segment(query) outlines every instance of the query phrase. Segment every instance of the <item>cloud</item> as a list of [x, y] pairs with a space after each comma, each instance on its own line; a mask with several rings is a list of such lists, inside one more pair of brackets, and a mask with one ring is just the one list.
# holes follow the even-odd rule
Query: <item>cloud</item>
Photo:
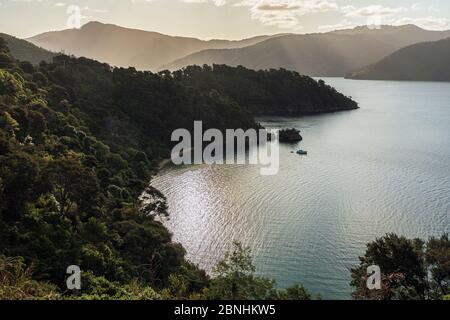
[[[358, 6], [359, 1], [327, 0], [170, 0], [182, 4], [200, 5], [205, 4], [218, 7], [227, 6], [241, 7], [244, 12], [248, 10], [250, 18], [257, 21], [263, 25], [292, 30], [299, 30], [303, 28], [304, 21], [308, 21], [308, 29], [321, 31], [354, 27], [358, 25], [388, 25], [415, 24], [423, 28], [435, 30], [450, 29], [449, 19], [441, 16], [443, 14], [438, 7], [420, 0], [410, 5], [383, 5], [377, 4], [362, 6]], [[64, 0], [0, 0], [0, 4], [11, 3], [39, 3], [46, 6], [64, 7], [70, 4]], [[94, 8], [86, 6], [80, 8], [85, 15], [99, 16], [108, 13], [107, 9]], [[128, 0], [132, 3], [147, 3], [151, 5], [155, 2], [168, 2], [169, 0]], [[92, 18], [83, 16], [83, 19]]]
[[431, 30], [448, 30], [450, 27], [450, 19], [444, 18], [427, 17], [417, 18], [403, 17], [401, 17], [391, 21], [393, 25], [398, 25], [413, 24], [426, 29]]
[[397, 7], [393, 8], [385, 6], [377, 5], [371, 5], [369, 6], [357, 8], [353, 6], [346, 6], [341, 8], [341, 10], [345, 15], [346, 17], [351, 18], [355, 18], [375, 16], [389, 16], [401, 13], [408, 12], [410, 8], [402, 7]]
[[[413, 24], [426, 29], [435, 30], [444, 30], [450, 28], [450, 20], [446, 18], [426, 17], [420, 17], [420, 12], [431, 12], [435, 13], [440, 12], [436, 7], [430, 6], [423, 8], [420, 4], [416, 3], [408, 7], [393, 7], [377, 5], [373, 5], [364, 7], [345, 6], [340, 8], [341, 11], [347, 19], [357, 20], [358, 19], [365, 19], [367, 25], [369, 25], [375, 21], [380, 24], [391, 25], [398, 25]], [[416, 17], [407, 17], [410, 15], [415, 16]]]
[[[302, 28], [301, 23], [301, 18], [307, 15], [321, 13], [334, 12], [336, 17], [342, 17], [342, 22], [321, 25], [317, 28], [322, 31], [354, 27], [358, 25], [389, 24], [395, 25], [408, 24], [416, 24], [424, 28], [436, 30], [440, 30], [450, 27], [449, 23], [449, 19], [444, 18], [426, 17], [420, 17], [420, 13], [435, 13], [440, 12], [439, 9], [433, 6], [423, 7], [420, 3], [416, 3], [409, 6], [385, 6], [377, 4], [359, 7], [352, 5], [343, 6], [338, 4], [338, 0], [237, 0], [233, 5], [239, 7], [247, 7], [251, 14], [251, 18], [257, 20], [265, 25], [297, 30]], [[410, 14], [416, 18], [412, 18], [406, 17]]]
[[182, 2], [189, 3], [205, 3], [212, 2], [217, 6], [222, 6], [226, 4], [228, 2], [225, 0], [181, 0]]
[[358, 26], [359, 25], [347, 19], [344, 19], [342, 22], [334, 24], [328, 24], [319, 26], [318, 29], [322, 32], [326, 32], [345, 29], [350, 29], [354, 28]]
[[302, 28], [299, 21], [299, 18], [305, 15], [315, 13], [335, 11], [338, 11], [339, 7], [335, 0], [243, 0], [234, 4], [234, 6], [244, 7], [248, 7], [251, 13], [251, 18], [257, 20], [265, 25], [276, 26], [281, 28], [300, 29]]

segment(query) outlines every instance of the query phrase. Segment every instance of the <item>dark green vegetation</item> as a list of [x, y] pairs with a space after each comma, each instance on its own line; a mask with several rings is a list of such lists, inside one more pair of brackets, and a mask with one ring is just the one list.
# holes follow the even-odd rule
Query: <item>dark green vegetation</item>
[[283, 143], [292, 143], [299, 142], [303, 140], [302, 136], [300, 135], [300, 131], [294, 128], [290, 129], [280, 130], [279, 133], [279, 141]]
[[[160, 291], [169, 285], [171, 275], [186, 280], [186, 292], [195, 292], [207, 286], [209, 281], [204, 272], [189, 264], [184, 258], [184, 249], [178, 244], [172, 242], [170, 233], [155, 218], [166, 214], [165, 198], [157, 191], [147, 186], [159, 158], [168, 155], [168, 139], [172, 130], [179, 127], [189, 127], [194, 119], [204, 119], [205, 123], [219, 127], [249, 127], [255, 125], [251, 116], [218, 93], [187, 90], [169, 78], [148, 73], [139, 73], [134, 70], [112, 69], [107, 65], [88, 60], [57, 56], [52, 64], [42, 63], [36, 68], [31, 63], [13, 61], [3, 40], [0, 44], [0, 185], [0, 254], [9, 257], [20, 257], [28, 265], [33, 265], [35, 280], [49, 282], [63, 290], [66, 267], [73, 264], [80, 265], [86, 274], [84, 294], [100, 297], [115, 297], [121, 294], [115, 289], [133, 284]], [[147, 194], [144, 199], [138, 198], [146, 188]]]
[[[173, 74], [166, 72], [158, 74], [138, 72], [134, 69], [119, 69], [87, 59], [57, 56], [52, 63], [41, 63], [37, 66], [13, 60], [4, 41], [0, 40], [0, 299], [311, 299], [310, 295], [300, 284], [279, 291], [273, 281], [255, 275], [249, 250], [236, 243], [233, 249], [217, 266], [212, 277], [188, 262], [183, 247], [172, 242], [171, 235], [157, 218], [168, 214], [164, 196], [147, 185], [160, 159], [167, 156], [170, 148], [169, 137], [172, 130], [179, 127], [191, 128], [193, 120], [203, 120], [205, 128], [248, 128], [257, 126], [250, 112], [258, 113], [257, 105], [260, 101], [264, 112], [304, 113], [306, 105], [317, 112], [342, 101], [354, 106], [352, 102], [324, 84], [285, 70], [256, 72], [241, 68], [217, 66], [213, 69], [194, 67]], [[449, 293], [449, 239], [430, 239], [425, 248], [422, 241], [389, 236], [370, 245], [360, 267], [353, 271], [356, 298], [373, 298], [359, 288], [367, 264], [378, 263], [389, 280], [388, 293], [381, 298], [441, 298]], [[65, 288], [66, 267], [75, 264], [83, 270], [81, 292], [68, 292]], [[265, 89], [267, 101], [259, 100]], [[295, 99], [305, 99], [301, 104]]]
[[56, 54], [48, 51], [37, 46], [27, 41], [2, 33], [0, 33], [0, 37], [5, 40], [12, 56], [16, 59], [22, 61], [26, 61], [30, 62], [35, 65], [39, 64], [42, 61], [51, 62], [53, 58]]
[[[33, 267], [25, 265], [23, 258], [8, 258], [0, 255], [0, 300], [58, 300], [62, 299], [85, 300], [160, 300], [175, 299], [183, 300], [187, 299], [204, 300], [245, 300], [249, 299], [272, 300], [311, 300], [312, 297], [303, 286], [296, 284], [284, 290], [276, 289], [275, 281], [256, 276], [249, 248], [242, 247], [240, 243], [235, 243], [233, 250], [226, 254], [224, 259], [220, 261], [214, 271], [214, 277], [205, 279], [188, 278], [185, 274], [171, 274], [168, 278], [168, 284], [162, 289], [157, 291], [147, 284], [143, 284], [139, 279], [135, 279], [128, 283], [107, 281], [104, 277], [95, 276], [92, 272], [82, 274], [83, 287], [82, 292], [71, 294], [64, 293], [61, 289], [54, 285], [44, 281], [33, 280]], [[193, 283], [197, 286], [195, 291], [192, 290]], [[321, 299], [318, 295], [315, 299]]]
[[419, 81], [450, 81], [450, 38], [438, 41], [416, 44], [402, 49], [385, 58], [379, 62], [363, 69], [350, 74], [347, 77], [351, 79], [376, 80], [396, 80]]
[[56, 299], [60, 297], [59, 291], [57, 287], [45, 282], [40, 282], [32, 279], [32, 273], [33, 271], [31, 267], [26, 267], [22, 258], [7, 258], [3, 256], [0, 256], [0, 300], [18, 300], [41, 299]]
[[[246, 110], [254, 114], [293, 116], [357, 109], [357, 103], [338, 92], [321, 80], [317, 81], [307, 76], [303, 76], [295, 72], [283, 69], [263, 71], [255, 71], [241, 67], [231, 67], [224, 65], [215, 65], [211, 67], [204, 64], [204, 67], [194, 66], [189, 66], [181, 70], [173, 72], [174, 79], [185, 86], [200, 90], [218, 90], [221, 94], [231, 98]], [[167, 70], [161, 74], [170, 74]]]
[[[355, 289], [353, 295], [354, 299], [394, 300], [403, 299], [426, 300], [424, 299], [436, 300], [447, 299], [450, 292], [450, 241], [447, 234], [439, 238], [433, 237], [426, 242], [420, 239], [409, 239], [393, 234], [389, 234], [368, 244], [366, 253], [361, 259], [360, 266], [352, 270], [352, 285]], [[369, 265], [379, 265], [382, 275], [382, 290], [369, 291], [366, 286], [366, 270]]]
[[[177, 128], [192, 128], [194, 120], [202, 120], [204, 128], [247, 128], [257, 127], [250, 111], [255, 112], [257, 100], [245, 100], [245, 86], [253, 99], [267, 87], [283, 80], [287, 91], [270, 91], [265, 109], [276, 106], [300, 108], [304, 105], [289, 105], [297, 98], [303, 97], [305, 106], [322, 109], [321, 102], [329, 103], [334, 109], [338, 101], [355, 104], [326, 85], [284, 70], [258, 73], [241, 68], [218, 67], [214, 69], [191, 68], [172, 74], [165, 72], [158, 74], [118, 68], [83, 58], [78, 59], [63, 55], [56, 56], [52, 63], [41, 62], [38, 66], [12, 58], [5, 42], [0, 38], [0, 279], [0, 298], [74, 298], [65, 288], [66, 267], [78, 264], [83, 271], [83, 288], [75, 298], [93, 299], [216, 298], [310, 298], [302, 287], [296, 286], [286, 291], [277, 291], [272, 281], [255, 276], [248, 251], [238, 246], [218, 267], [216, 277], [212, 278], [185, 260], [185, 252], [181, 245], [172, 242], [171, 235], [158, 219], [167, 215], [165, 197], [147, 185], [161, 160], [169, 155], [171, 132]], [[225, 83], [237, 81], [241, 76], [244, 88]], [[210, 79], [217, 81], [215, 85], [224, 85], [224, 89], [218, 90], [210, 83]], [[289, 98], [285, 95], [295, 94], [298, 88], [302, 94]], [[309, 85], [312, 95], [306, 94]]]

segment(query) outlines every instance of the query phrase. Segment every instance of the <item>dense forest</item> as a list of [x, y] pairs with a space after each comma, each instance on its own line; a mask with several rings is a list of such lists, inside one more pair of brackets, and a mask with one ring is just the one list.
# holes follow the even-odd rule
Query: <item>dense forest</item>
[[[284, 70], [260, 72], [217, 66], [212, 69], [194, 67], [173, 73], [164, 72], [157, 74], [113, 67], [87, 59], [58, 55], [51, 63], [45, 62], [35, 65], [13, 59], [6, 44], [0, 37], [0, 299], [314, 299], [300, 284], [281, 291], [274, 281], [256, 275], [249, 249], [237, 243], [209, 275], [187, 261], [183, 247], [172, 241], [171, 235], [160, 221], [168, 214], [164, 195], [148, 185], [160, 159], [168, 156], [170, 132], [177, 127], [190, 128], [194, 120], [204, 120], [204, 127], [227, 128], [249, 128], [257, 126], [251, 113], [259, 113], [257, 96], [266, 88], [268, 101], [263, 103], [265, 112], [272, 112], [274, 106], [291, 110], [308, 104], [293, 104], [296, 88], [304, 88], [300, 96], [319, 107], [321, 102], [336, 105], [337, 101], [352, 102], [323, 84]], [[433, 275], [433, 297], [441, 298], [448, 290], [449, 276], [448, 265], [449, 240], [444, 238], [430, 240], [426, 251], [419, 251], [418, 244], [402, 238], [381, 242], [386, 249], [379, 251], [370, 247], [360, 267], [354, 270], [355, 298], [372, 298], [358, 289], [364, 265], [372, 261], [386, 264], [394, 274], [398, 269], [406, 275], [398, 286], [389, 286], [394, 290], [411, 286], [422, 297], [424, 293], [422, 285], [415, 280], [428, 269]], [[79, 265], [83, 271], [81, 291], [68, 291], [65, 286], [66, 269], [70, 265]], [[424, 261], [410, 278], [406, 273], [417, 260]], [[277, 91], [276, 81], [286, 81], [285, 90]], [[406, 262], [400, 259], [402, 251], [408, 253]], [[308, 84], [312, 89], [310, 96], [306, 94]], [[247, 101], [243, 89], [251, 93]], [[395, 292], [386, 296], [396, 297]]]
[[[43, 61], [38, 66], [13, 59], [4, 40], [0, 44], [0, 245], [1, 298], [16, 297], [14, 293], [24, 293], [23, 298], [68, 297], [64, 287], [67, 267], [74, 264], [83, 267], [83, 291], [76, 294], [77, 298], [185, 298], [192, 296], [232, 298], [310, 297], [301, 286], [295, 286], [288, 291], [277, 291], [272, 281], [254, 276], [250, 258], [243, 248], [233, 253], [244, 260], [242, 273], [224, 260], [215, 278], [210, 278], [202, 271], [185, 260], [185, 252], [181, 245], [172, 242], [170, 234], [158, 219], [168, 214], [164, 195], [147, 185], [160, 159], [168, 156], [170, 133], [178, 127], [190, 128], [195, 120], [203, 120], [205, 128], [249, 128], [257, 126], [250, 112], [224, 93], [214, 89], [186, 86], [181, 79], [166, 73], [156, 74], [128, 69], [115, 68], [87, 59], [58, 55], [51, 64]], [[234, 282], [247, 283], [241, 291]]]
[[[216, 89], [226, 96], [230, 97], [240, 105], [253, 114], [258, 115], [300, 116], [301, 115], [357, 109], [359, 105], [351, 99], [338, 92], [321, 80], [317, 81], [307, 76], [302, 76], [296, 72], [283, 69], [276, 69], [254, 71], [241, 66], [233, 67], [222, 65], [209, 66], [205, 65], [203, 67], [195, 66], [189, 66], [183, 69], [173, 72], [173, 78], [187, 87], [203, 90], [211, 90]], [[160, 74], [170, 74], [167, 70]]]
[[[85, 295], [115, 296], [120, 294], [115, 290], [130, 285], [143, 286], [148, 291], [161, 289], [168, 285], [171, 274], [191, 280], [187, 290], [194, 291], [206, 285], [208, 279], [203, 272], [185, 261], [183, 247], [170, 241], [172, 236], [155, 218], [166, 213], [164, 198], [159, 192], [147, 187], [153, 167], [151, 160], [160, 151], [158, 138], [146, 139], [135, 129], [130, 129], [124, 111], [112, 103], [113, 95], [120, 95], [120, 90], [113, 90], [113, 74], [108, 66], [85, 60], [76, 60], [60, 55], [53, 64], [42, 63], [38, 68], [27, 62], [17, 62], [12, 59], [3, 40], [0, 45], [0, 250], [3, 268], [12, 262], [15, 269], [19, 261], [33, 267], [34, 280], [46, 282], [63, 289], [66, 268], [74, 263], [84, 269]], [[139, 196], [145, 188], [153, 201], [147, 206], [140, 205]], [[48, 290], [39, 286], [35, 297], [46, 295]]]

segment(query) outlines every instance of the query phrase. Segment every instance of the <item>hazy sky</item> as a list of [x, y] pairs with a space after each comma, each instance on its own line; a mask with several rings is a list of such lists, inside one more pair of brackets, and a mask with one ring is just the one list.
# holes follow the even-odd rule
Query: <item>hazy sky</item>
[[285, 32], [306, 33], [327, 31], [331, 29], [342, 28], [375, 23], [400, 25], [399, 24], [413, 23], [428, 29], [450, 29], [450, 0], [399, 0], [395, 1], [381, 0], [89, 0], [16, 0], [0, 0], [0, 31], [21, 37], [28, 37], [45, 31], [66, 29], [70, 23], [68, 8], [74, 4], [81, 9], [82, 24], [93, 20], [174, 35], [191, 36], [207, 39], [216, 38], [238, 39], [255, 35]]

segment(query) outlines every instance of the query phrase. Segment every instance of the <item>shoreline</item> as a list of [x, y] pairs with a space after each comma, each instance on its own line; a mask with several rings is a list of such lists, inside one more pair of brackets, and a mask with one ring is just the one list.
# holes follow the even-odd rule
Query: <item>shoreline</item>
[[159, 171], [163, 169], [171, 163], [171, 158], [166, 158], [164, 159], [163, 159], [158, 162], [158, 166], [157, 170]]

